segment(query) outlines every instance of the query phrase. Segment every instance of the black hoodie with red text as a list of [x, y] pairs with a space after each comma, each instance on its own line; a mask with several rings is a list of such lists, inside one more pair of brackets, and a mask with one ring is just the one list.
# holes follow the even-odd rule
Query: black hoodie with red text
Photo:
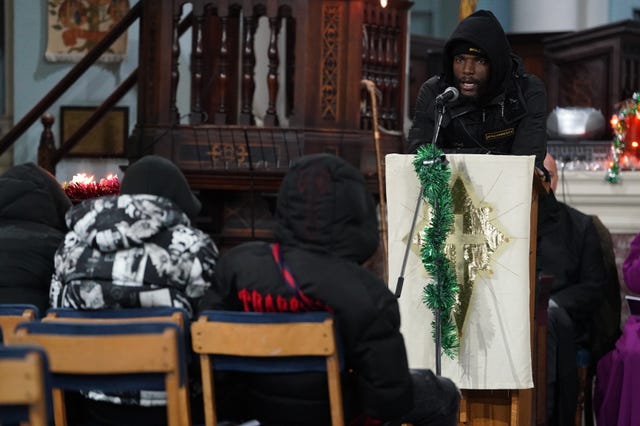
[[[283, 181], [278, 195], [276, 213], [276, 246], [263, 242], [249, 242], [235, 247], [221, 257], [216, 274], [216, 283], [201, 302], [201, 309], [217, 309], [273, 312], [330, 310], [333, 314], [343, 344], [346, 367], [342, 382], [346, 419], [362, 414], [380, 420], [395, 419], [408, 412], [413, 404], [413, 390], [403, 338], [400, 332], [400, 315], [397, 300], [384, 281], [360, 265], [375, 253], [379, 243], [378, 224], [374, 200], [360, 171], [339, 158], [328, 153], [304, 156], [293, 163]], [[252, 378], [246, 392], [246, 405], [242, 407], [243, 413], [268, 424], [287, 425], [330, 425], [325, 373], [303, 373], [298, 374], [263, 374]], [[281, 259], [294, 282], [286, 281], [275, 258]]]

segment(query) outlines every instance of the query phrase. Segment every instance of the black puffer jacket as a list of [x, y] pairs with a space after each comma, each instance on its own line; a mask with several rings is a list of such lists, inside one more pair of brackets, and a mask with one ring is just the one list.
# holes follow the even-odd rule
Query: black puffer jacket
[[[219, 285], [208, 297], [205, 307], [253, 311], [286, 310], [333, 310], [345, 349], [346, 366], [354, 372], [343, 377], [347, 416], [363, 413], [378, 419], [395, 419], [410, 409], [412, 404], [412, 388], [403, 338], [399, 331], [400, 319], [397, 301], [384, 282], [359, 264], [371, 256], [378, 247], [378, 226], [374, 202], [359, 171], [335, 156], [321, 154], [304, 157], [292, 165], [280, 188], [277, 204], [277, 237], [284, 262], [292, 273], [298, 287], [311, 303], [301, 307], [297, 302], [291, 304], [292, 294], [274, 260], [271, 244], [259, 242], [240, 245], [223, 256], [218, 265], [217, 278]], [[253, 415], [261, 420], [280, 425], [329, 424], [324, 377], [315, 375], [257, 377], [249, 386], [251, 397], [248, 405], [255, 408]], [[289, 303], [268, 303], [268, 299], [289, 301]]]
[[49, 285], [54, 268], [54, 253], [64, 238], [66, 230], [64, 215], [72, 204], [55, 178], [45, 170], [31, 163], [14, 166], [0, 177], [0, 303], [31, 303], [37, 305], [42, 314], [48, 306], [49, 292]]
[[541, 218], [538, 230], [536, 267], [538, 272], [554, 277], [550, 294], [552, 300], [567, 311], [573, 321], [576, 337], [576, 343], [586, 346], [590, 337], [591, 320], [604, 298], [607, 279], [599, 235], [592, 217], [556, 200], [552, 193], [542, 200], [545, 217]]
[[490, 65], [488, 86], [483, 96], [475, 101], [461, 96], [446, 107], [437, 145], [446, 152], [461, 153], [536, 155], [536, 164], [541, 170], [546, 151], [546, 91], [541, 79], [525, 72], [520, 58], [513, 54], [502, 27], [490, 11], [479, 10], [461, 22], [444, 46], [443, 65], [444, 73], [429, 79], [422, 86], [418, 95], [412, 127], [408, 136], [408, 153], [415, 153], [420, 145], [432, 143], [435, 125], [435, 97], [449, 87], [454, 85], [452, 48], [461, 41], [471, 42], [487, 52]]

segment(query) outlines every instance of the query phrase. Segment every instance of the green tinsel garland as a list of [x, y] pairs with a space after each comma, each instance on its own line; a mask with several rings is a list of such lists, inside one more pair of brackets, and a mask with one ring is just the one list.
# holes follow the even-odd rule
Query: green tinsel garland
[[619, 160], [624, 151], [624, 140], [626, 136], [627, 128], [627, 118], [638, 113], [638, 109], [640, 101], [640, 92], [633, 93], [632, 98], [622, 102], [621, 106], [617, 114], [614, 115], [611, 120], [611, 124], [614, 132], [614, 136], [611, 149], [612, 153], [612, 163], [606, 175], [606, 180], [611, 183], [618, 183], [618, 181], [620, 170]]
[[[444, 354], [453, 359], [457, 354], [459, 344], [457, 330], [452, 313], [457, 298], [458, 288], [455, 272], [450, 261], [446, 256], [444, 250], [446, 239], [453, 226], [454, 220], [451, 191], [449, 185], [451, 173], [448, 163], [440, 161], [435, 161], [443, 156], [443, 152], [430, 144], [419, 148], [413, 164], [422, 187], [422, 195], [431, 206], [431, 218], [429, 226], [425, 227], [420, 252], [423, 265], [432, 278], [431, 282], [426, 285], [423, 291], [423, 302], [434, 314], [438, 308], [441, 313], [441, 346]], [[435, 340], [435, 319], [432, 325], [432, 335]]]

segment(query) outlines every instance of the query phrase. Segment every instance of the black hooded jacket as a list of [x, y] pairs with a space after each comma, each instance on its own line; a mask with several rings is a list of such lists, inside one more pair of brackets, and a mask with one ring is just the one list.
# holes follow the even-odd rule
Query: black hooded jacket
[[486, 52], [489, 60], [489, 76], [487, 89], [479, 99], [473, 100], [461, 96], [446, 106], [437, 145], [446, 152], [459, 153], [529, 155], [536, 155], [536, 164], [541, 170], [546, 151], [546, 91], [541, 79], [524, 71], [521, 59], [512, 53], [508, 40], [499, 22], [490, 11], [480, 10], [461, 21], [445, 45], [443, 59], [444, 74], [432, 77], [423, 84], [418, 95], [412, 127], [408, 136], [408, 153], [415, 153], [420, 145], [430, 144], [433, 139], [436, 118], [435, 97], [450, 86], [455, 86], [452, 49], [460, 42], [470, 42]]
[[0, 177], [0, 303], [28, 303], [35, 304], [42, 314], [48, 306], [49, 294], [49, 285], [54, 268], [54, 254], [59, 244], [63, 241], [66, 230], [64, 215], [72, 204], [55, 178], [45, 170], [32, 163], [27, 163], [12, 167]]
[[[334, 155], [321, 154], [304, 157], [294, 163], [282, 183], [277, 200], [277, 240], [280, 245], [282, 257], [302, 293], [311, 300], [312, 304], [292, 303], [293, 296], [274, 260], [271, 244], [253, 241], [236, 247], [220, 258], [217, 273], [218, 286], [202, 301], [205, 308], [257, 311], [288, 310], [329, 310], [333, 312], [345, 350], [346, 367], [354, 372], [343, 376], [343, 396], [346, 416], [364, 414], [379, 419], [394, 419], [409, 411], [412, 405], [412, 387], [403, 338], [399, 331], [400, 319], [397, 301], [384, 282], [359, 264], [376, 252], [378, 244], [378, 225], [374, 202], [359, 171]], [[253, 407], [254, 412], [244, 411], [263, 421], [280, 425], [329, 424], [324, 375], [293, 375], [255, 378], [248, 387], [250, 395], [247, 407]], [[270, 303], [266, 300], [285, 300], [289, 303]]]
[[551, 299], [568, 313], [573, 321], [577, 344], [588, 347], [588, 340], [596, 336], [591, 336], [591, 327], [592, 319], [605, 296], [607, 278], [599, 234], [593, 218], [557, 200], [552, 192], [549, 196], [540, 198], [540, 210], [543, 216], [539, 219], [536, 263], [537, 273], [554, 276], [550, 293]]

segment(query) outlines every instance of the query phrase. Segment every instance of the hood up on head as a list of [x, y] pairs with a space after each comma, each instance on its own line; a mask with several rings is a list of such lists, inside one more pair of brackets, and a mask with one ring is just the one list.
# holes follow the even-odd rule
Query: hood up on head
[[31, 162], [15, 166], [6, 171], [0, 178], [0, 218], [7, 219], [15, 219], [40, 223], [51, 226], [66, 233], [65, 215], [72, 203], [55, 177], [46, 170]]
[[336, 156], [328, 154], [315, 154], [302, 157], [294, 162], [282, 182], [278, 196], [276, 213], [277, 223], [276, 236], [281, 243], [310, 250], [328, 253], [360, 263], [364, 262], [376, 251], [379, 242], [378, 223], [375, 204], [360, 171]]
[[461, 21], [451, 35], [444, 48], [443, 67], [445, 80], [448, 85], [454, 85], [455, 81], [453, 74], [453, 58], [461, 45], [466, 46], [473, 45], [480, 49], [482, 56], [489, 58], [489, 77], [486, 93], [482, 96], [486, 99], [490, 99], [497, 95], [502, 88], [504, 80], [511, 70], [511, 48], [502, 26], [493, 13], [487, 10], [479, 10]]
[[186, 179], [182, 172], [174, 163], [167, 159], [156, 155], [148, 155], [138, 160], [127, 168], [120, 189], [120, 194], [150, 194], [165, 197], [175, 203], [190, 219], [194, 219], [200, 211], [201, 203], [192, 192]]

